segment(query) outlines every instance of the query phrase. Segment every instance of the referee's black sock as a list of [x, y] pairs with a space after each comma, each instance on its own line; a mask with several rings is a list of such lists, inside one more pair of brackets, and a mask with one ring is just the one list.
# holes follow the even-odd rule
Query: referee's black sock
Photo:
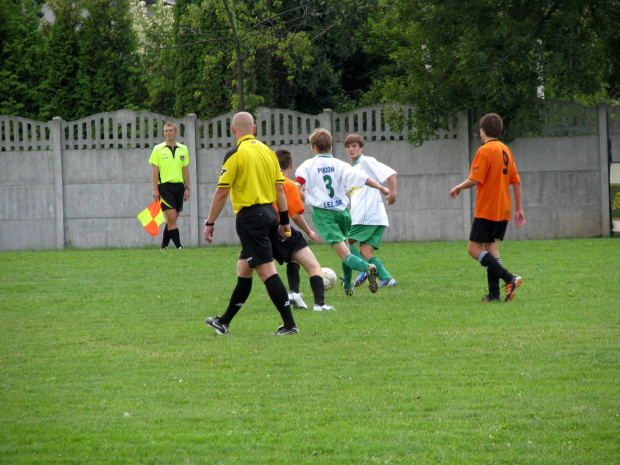
[[300, 279], [300, 264], [293, 262], [292, 263], [288, 263], [286, 268], [288, 284], [289, 286], [289, 291], [299, 293]]
[[169, 231], [170, 237], [175, 245], [177, 249], [181, 247], [182, 247], [178, 228]]
[[161, 247], [163, 248], [167, 248], [169, 244], [170, 240], [170, 235], [167, 224], [165, 224], [162, 243]]
[[492, 274], [502, 279], [507, 283], [513, 279], [513, 275], [504, 268], [503, 268], [495, 257], [486, 251], [482, 251], [478, 256], [478, 260], [481, 264], [483, 266], [487, 267], [487, 271]]
[[280, 313], [283, 321], [284, 327], [290, 329], [294, 327], [295, 323], [290, 306], [288, 297], [288, 293], [279, 275], [276, 273], [268, 278], [264, 283], [268, 293], [272, 301]]
[[[500, 298], [500, 278], [497, 276], [490, 273], [487, 268], [487, 277], [488, 281], [489, 295], [490, 295], [496, 298]], [[501, 266], [501, 259], [497, 259], [498, 262]]]
[[314, 296], [314, 303], [320, 305], [324, 305], [325, 303], [324, 297], [325, 293], [323, 277], [318, 275], [310, 276], [310, 283]]
[[251, 278], [246, 278], [238, 277], [237, 284], [231, 296], [227, 310], [219, 319], [220, 323], [225, 324], [229, 324], [231, 321], [239, 311], [249, 297], [251, 292], [253, 279]]

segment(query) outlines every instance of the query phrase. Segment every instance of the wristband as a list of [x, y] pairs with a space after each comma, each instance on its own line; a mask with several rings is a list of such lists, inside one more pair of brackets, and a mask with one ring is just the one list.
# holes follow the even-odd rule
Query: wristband
[[280, 225], [288, 225], [289, 223], [289, 219], [288, 210], [284, 211], [280, 211], [279, 213], [280, 219]]
[[188, 186], [186, 187], [185, 188], [185, 189], [190, 190], [192, 189]]
[[207, 226], [214, 226], [215, 223], [214, 222], [210, 223], [209, 224], [208, 220], [205, 220], [205, 221], [204, 225]]

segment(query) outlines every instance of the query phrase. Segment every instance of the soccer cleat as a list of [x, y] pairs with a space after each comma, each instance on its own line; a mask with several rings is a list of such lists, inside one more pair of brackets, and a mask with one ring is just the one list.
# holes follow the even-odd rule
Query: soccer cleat
[[223, 324], [221, 324], [219, 320], [219, 316], [215, 318], [207, 317], [205, 321], [206, 324], [216, 330], [217, 334], [219, 335], [223, 335], [227, 334], [229, 327], [229, 325]]
[[344, 289], [345, 295], [349, 297], [353, 297], [354, 294], [353, 289]]
[[314, 304], [313, 310], [316, 311], [322, 311], [335, 310], [335, 308], [326, 304]]
[[166, 250], [169, 248], [167, 246], [163, 246], [162, 245], [161, 250]]
[[516, 289], [516, 288], [520, 286], [522, 282], [522, 278], [520, 276], [514, 275], [512, 280], [511, 282], [506, 284], [506, 295], [504, 301], [506, 302], [511, 301], [514, 297]]
[[395, 280], [393, 278], [389, 280], [380, 280], [378, 284], [378, 287], [391, 286], [396, 286], [397, 284]]
[[285, 328], [283, 324], [282, 326], [280, 326], [276, 332], [275, 332], [271, 334], [275, 336], [288, 335], [298, 334], [299, 332], [298, 326], [296, 325], [292, 328]]
[[497, 296], [497, 297], [490, 294], [487, 294], [482, 300], [482, 302], [502, 302], [502, 300], [500, 296]]
[[183, 246], [179, 246], [178, 249], [179, 250], [183, 249]]
[[354, 283], [354, 287], [357, 287], [363, 285], [366, 281], [367, 275], [366, 277], [366, 272], [362, 271], [360, 271]]
[[304, 294], [292, 292], [289, 292], [289, 301], [292, 307], [298, 309], [305, 309], [309, 308], [307, 306], [301, 297]]
[[373, 264], [369, 264], [367, 269], [366, 272], [368, 281], [369, 289], [371, 293], [376, 293], [378, 289], [377, 276], [377, 270], [375, 265]]

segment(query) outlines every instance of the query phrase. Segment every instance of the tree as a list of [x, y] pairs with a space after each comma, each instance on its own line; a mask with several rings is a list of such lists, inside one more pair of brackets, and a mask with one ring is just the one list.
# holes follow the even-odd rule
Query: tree
[[[290, 11], [280, 12], [282, 1], [259, 0], [252, 2], [234, 2], [230, 0], [204, 0], [200, 5], [191, 3], [187, 5], [186, 14], [180, 17], [179, 32], [182, 38], [189, 38], [189, 41], [179, 46], [190, 46], [203, 45], [209, 51], [204, 55], [205, 74], [209, 73], [225, 64], [227, 69], [232, 71], [233, 78], [231, 83], [234, 88], [232, 106], [235, 110], [250, 110], [266, 102], [256, 84], [260, 77], [268, 73], [274, 61], [278, 61], [289, 71], [291, 80], [295, 70], [307, 68], [310, 61], [310, 42], [305, 32], [296, 32], [290, 29], [290, 23], [283, 19]], [[304, 4], [302, 3], [293, 9], [301, 15], [304, 11]]]
[[505, 135], [509, 138], [520, 132], [537, 131], [541, 124], [539, 91], [544, 89], [544, 98], [573, 99], [578, 95], [594, 95], [604, 88], [611, 69], [609, 57], [605, 54], [607, 38], [615, 26], [606, 17], [618, 17], [618, 1], [575, 0], [533, 1], [444, 0], [428, 1], [394, 0], [390, 7], [385, 8], [368, 22], [373, 35], [366, 52], [374, 54], [389, 50], [392, 64], [385, 75], [377, 77], [368, 99], [412, 104], [415, 108], [409, 122], [414, 128], [409, 139], [418, 144], [434, 136], [439, 129], [446, 127], [455, 113], [464, 110], [500, 113], [506, 125]]
[[40, 4], [33, 0], [0, 0], [0, 71], [0, 114], [11, 115], [33, 118], [37, 117], [40, 100], [39, 95], [43, 69], [43, 38], [40, 32], [40, 21], [41, 15]]

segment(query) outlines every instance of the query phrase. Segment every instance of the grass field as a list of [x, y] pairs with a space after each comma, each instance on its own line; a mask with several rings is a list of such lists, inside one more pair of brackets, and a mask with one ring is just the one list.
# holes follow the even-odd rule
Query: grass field
[[[620, 239], [579, 240], [506, 242], [501, 248], [504, 266], [525, 279], [513, 302], [481, 304], [486, 288], [485, 270], [467, 255], [465, 243], [386, 243], [379, 254], [398, 281], [397, 288], [381, 288], [375, 296], [361, 288], [349, 299], [339, 289], [327, 292], [327, 302], [337, 308], [336, 313], [295, 310], [300, 336], [270, 337], [281, 321], [257, 277], [252, 295], [224, 338], [203, 324], [205, 317], [223, 314], [235, 281], [236, 248], [214, 247], [161, 251], [157, 249], [0, 253], [0, 464], [611, 464], [620, 464]], [[324, 245], [312, 247], [322, 264], [341, 272], [336, 256]], [[302, 293], [312, 302], [307, 276], [302, 270]]]

